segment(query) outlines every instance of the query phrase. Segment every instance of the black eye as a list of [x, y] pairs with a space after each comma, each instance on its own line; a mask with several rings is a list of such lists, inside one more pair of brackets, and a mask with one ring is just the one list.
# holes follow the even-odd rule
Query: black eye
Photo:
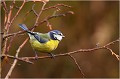
[[64, 34], [60, 33], [58, 35], [62, 36]]

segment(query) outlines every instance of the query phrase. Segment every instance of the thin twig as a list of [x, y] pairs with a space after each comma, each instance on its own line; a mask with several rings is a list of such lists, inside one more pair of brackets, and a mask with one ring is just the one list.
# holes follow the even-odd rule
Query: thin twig
[[[5, 26], [4, 31], [3, 37], [4, 36], [8, 34], [10, 25], [11, 25], [10, 22], [11, 17], [14, 5], [15, 1], [16, 0], [13, 0], [13, 3], [10, 7], [10, 9], [8, 13], [7, 17], [6, 26], [5, 24], [4, 28]], [[4, 43], [3, 46], [2, 54], [5, 54], [7, 49], [7, 46], [8, 38], [4, 38], [3, 43]]]
[[8, 45], [6, 53], [8, 54], [8, 52], [10, 48], [14, 38], [15, 38], [15, 35], [12, 37], [11, 38], [9, 45]]
[[[68, 56], [70, 56], [74, 61], [77, 66], [83, 77], [85, 76], [83, 72], [82, 71], [82, 70], [76, 60], [71, 54], [74, 54], [80, 52], [89, 52], [94, 51], [100, 49], [107, 49], [111, 51], [113, 55], [115, 55], [118, 60], [118, 55], [117, 55], [114, 53], [113, 52], [110, 48], [107, 47], [114, 44], [115, 44], [115, 43], [120, 41], [120, 39], [118, 39], [116, 40], [111, 42], [103, 46], [89, 49], [82, 49], [70, 52], [67, 53], [54, 55], [54, 57]], [[26, 61], [29, 62], [31, 60], [35, 60], [35, 57], [19, 57], [18, 59], [17, 55], [14, 62], [16, 64], [17, 63], [17, 59], [18, 60], [26, 62]], [[51, 56], [40, 56], [42, 57], [38, 57], [38, 59], [49, 58], [51, 58]], [[18, 51], [20, 52], [20, 50], [24, 45], [26, 43], [24, 40], [24, 43], [19, 47]], [[13, 72], [11, 70], [13, 70], [14, 67], [11, 67], [10, 71], [9, 70], [8, 76], [8, 77], [12, 74], [9, 74], [9, 73]], [[12, 56], [6, 56], [10, 58], [15, 58]], [[11, 65], [14, 66], [15, 66], [15, 65]], [[26, 41], [27, 41], [27, 40], [26, 39]]]
[[[18, 60], [16, 58], [13, 63], [6, 76], [5, 79], [8, 79], [10, 77], [12, 72], [16, 65]], [[18, 57], [19, 53], [19, 51], [18, 51], [17, 51], [15, 56]], [[17, 49], [19, 50], [19, 48]]]
[[[10, 5], [10, 9], [7, 16], [6, 14], [7, 17], [6, 24], [4, 27], [6, 28], [4, 28], [4, 32], [3, 36], [7, 34], [8, 34], [9, 30], [10, 22], [11, 17], [13, 8], [14, 6], [15, 0], [13, 0], [13, 2], [11, 6]], [[7, 46], [8, 38], [7, 38], [3, 41], [4, 43], [2, 54], [5, 54], [7, 49]]]
[[[117, 59], [117, 55], [114, 53], [113, 52], [110, 48], [107, 47], [114, 44], [115, 44], [115, 43], [120, 41], [120, 39], [118, 39], [116, 40], [111, 42], [103, 46], [89, 49], [82, 49], [70, 52], [67, 53], [54, 55], [54, 57], [68, 56], [70, 56], [74, 61], [77, 66], [81, 72], [81, 73], [83, 76], [84, 78], [84, 74], [81, 69], [75, 58], [72, 56], [70, 55], [73, 54], [80, 52], [90, 52], [101, 49], [105, 49], [110, 50], [111, 53], [112, 51], [112, 55], [113, 53], [116, 57]], [[9, 58], [14, 58], [15, 59], [13, 64], [10, 69], [6, 77], [4, 78], [7, 79], [10, 77], [10, 76], [14, 68], [16, 63], [17, 63], [18, 60], [25, 62], [32, 63], [30, 60], [35, 60], [35, 57], [18, 57], [18, 55], [22, 47], [24, 46], [28, 39], [26, 40], [22, 43], [22, 46], [21, 44], [17, 51], [16, 56], [16, 57], [8, 55], [4, 55], [7, 56]], [[42, 56], [40, 57], [37, 58], [39, 59], [52, 58], [50, 57], [52, 56]], [[2, 55], [1, 57], [3, 57]]]
[[[18, 60], [17, 60], [19, 53], [21, 49], [21, 47], [22, 49], [24, 45], [25, 45], [29, 38], [26, 38], [26, 39], [19, 47], [15, 56], [16, 59], [14, 61], [12, 65], [5, 78], [6, 79], [8, 79], [10, 76], [12, 72], [15, 67], [15, 65], [16, 65]], [[46, 4], [47, 3], [44, 3], [40, 12], [35, 22], [34, 26], [37, 26], [38, 21], [43, 9], [44, 9], [44, 8]], [[34, 30], [34, 29], [35, 28], [31, 29]]]
[[58, 12], [59, 10], [61, 9], [57, 7], [59, 6], [63, 6], [66, 7], [71, 8], [71, 6], [63, 4], [56, 4], [58, 5], [51, 6], [47, 8], [43, 9], [46, 10], [48, 10], [53, 8], [57, 9]]
[[[8, 79], [11, 75], [11, 74], [17, 63], [18, 59], [15, 59], [13, 63], [6, 76], [5, 79]], [[18, 58], [19, 53], [22, 47], [24, 46], [28, 39], [26, 39], [19, 47], [16, 52], [15, 58]]]
[[50, 30], [52, 30], [52, 26], [48, 20], [46, 20], [47, 24], [47, 26], [48, 26]]
[[8, 8], [7, 8], [5, 0], [2, 0], [3, 8], [5, 11], [6, 12], [8, 12]]
[[7, 18], [8, 9], [4, 0], [2, 0], [3, 10], [4, 8], [5, 14], [4, 25], [6, 24]]
[[[74, 12], [70, 11], [66, 11], [68, 12], [56, 15], [53, 15], [46, 18], [42, 21], [38, 23], [38, 26], [42, 24], [53, 18], [62, 17], [66, 16], [70, 14], [74, 14]], [[30, 28], [30, 30], [37, 27], [37, 26], [34, 26]]]
[[33, 3], [32, 8], [31, 10], [27, 12], [25, 16], [27, 16], [29, 13], [33, 11], [33, 12], [37, 17], [38, 15], [38, 13], [34, 10], [35, 4], [34, 5]]
[[[117, 39], [117, 40], [111, 42], [103, 46], [99, 47], [97, 47], [89, 49], [81, 49], [74, 51], [66, 53], [54, 55], [56, 57], [63, 56], [67, 56], [69, 54], [74, 54], [80, 52], [90, 52], [101, 49], [107, 49], [105, 48], [116, 43], [117, 42], [119, 42], [120, 40]], [[43, 57], [38, 57], [38, 59], [49, 58], [52, 56], [41, 56]], [[26, 58], [33, 59], [34, 61], [35, 57], [23, 57], [21, 58]]]
[[85, 76], [80, 66], [77, 62], [76, 60], [72, 55], [68, 54], [70, 57], [71, 59], [72, 57], [72, 59], [78, 68], [81, 73], [83, 78], [85, 77]]
[[[46, 21], [51, 19], [54, 18], [67, 16], [69, 14], [75, 14], [71, 11], [68, 11], [68, 12], [56, 15], [52, 16], [50, 16], [46, 18], [42, 21], [38, 23], [38, 26], [34, 26], [28, 29], [30, 30], [36, 27], [37, 27], [42, 24], [46, 22]], [[7, 38], [11, 36], [21, 34], [26, 32], [24, 31], [19, 31], [17, 32], [5, 35], [3, 38]]]
[[119, 58], [119, 54], [118, 56], [117, 54], [113, 52], [113, 50], [107, 47], [106, 47], [112, 54], [113, 55], [118, 59], [118, 62], [120, 60]]
[[[81, 52], [90, 52], [101, 49], [107, 49], [105, 48], [116, 43], [120, 41], [120, 40], [117, 39], [117, 40], [111, 42], [103, 46], [99, 47], [97, 47], [89, 49], [80, 49], [75, 51], [64, 53], [62, 53], [54, 55], [54, 57], [68, 56], [69, 55]], [[28, 60], [35, 60], [35, 57], [18, 57], [20, 58], [24, 60], [30, 59]], [[51, 56], [42, 56], [38, 57], [38, 59], [40, 59], [51, 58]]]
[[38, 15], [36, 11], [34, 9], [35, 4], [34, 5], [33, 3], [32, 10], [37, 17]]
[[[47, 8], [44, 8], [42, 11], [48, 10], [54, 8], [58, 9], [57, 10], [57, 11], [61, 9], [57, 7], [60, 6], [62, 6], [70, 8], [72, 6], [70, 6], [63, 4], [56, 4], [58, 5], [51, 6]], [[27, 16], [30, 12], [34, 11], [33, 12], [38, 18], [38, 14], [34, 9], [35, 4], [33, 4], [32, 9], [26, 13]]]
[[10, 23], [12, 24], [15, 19], [18, 15], [25, 4], [25, 1], [27, 0], [24, 0], [22, 4], [19, 8], [19, 9], [15, 15], [12, 19]]
[[34, 26], [38, 26], [38, 22], [40, 15], [41, 15], [46, 4], [47, 3], [43, 3], [43, 5], [36, 19]]
[[10, 25], [11, 27], [11, 22], [10, 22], [12, 15], [11, 17], [13, 9], [15, 4], [15, 0], [13, 0], [13, 2], [11, 6], [10, 5], [10, 9], [7, 17], [7, 22], [5, 27], [5, 31], [6, 29], [8, 33], [9, 30]]
[[35, 64], [28, 59], [24, 60], [20, 58], [13, 56], [6, 54], [7, 55], [2, 55], [2, 57], [5, 57], [13, 59], [17, 59], [17, 60], [25, 62], [31, 64]]

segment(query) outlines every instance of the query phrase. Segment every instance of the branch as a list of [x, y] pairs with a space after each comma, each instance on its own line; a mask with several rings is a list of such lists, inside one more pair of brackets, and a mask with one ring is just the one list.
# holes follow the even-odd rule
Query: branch
[[5, 0], [2, 0], [3, 9], [4, 9], [7, 14], [8, 10], [8, 9], [6, 5]]
[[11, 37], [9, 44], [6, 50], [6, 54], [8, 54], [9, 51], [14, 38], [15, 38], [15, 34], [13, 37]]
[[4, 0], [2, 0], [2, 5], [5, 12], [4, 25], [6, 24], [7, 18], [8, 9]]
[[[27, 39], [22, 43], [17, 50], [16, 55], [15, 55], [15, 58], [14, 58], [15, 60], [14, 61], [10, 69], [8, 72], [6, 76], [5, 79], [8, 79], [11, 76], [11, 74], [14, 68], [14, 69], [16, 64], [17, 64], [18, 59], [15, 59], [15, 58], [18, 58], [19, 53], [22, 47], [26, 44], [27, 41], [29, 40]], [[24, 61], [20, 59], [19, 60]], [[29, 63], [32, 63], [32, 62], [29, 62]], [[11, 57], [12, 59], [13, 57]], [[9, 56], [10, 57], [10, 56]], [[24, 60], [25, 61], [25, 60]], [[27, 62], [27, 61], [26, 61]]]
[[46, 10], [48, 10], [53, 8], [57, 9], [58, 12], [60, 9], [58, 6], [62, 6], [70, 8], [72, 7], [64, 4], [56, 4], [58, 5], [51, 6], [47, 8], [43, 9]]
[[[111, 42], [103, 46], [99, 47], [97, 47], [89, 49], [81, 49], [74, 51], [66, 53], [54, 55], [54, 57], [68, 56], [70, 56], [74, 61], [77, 66], [83, 77], [85, 76], [83, 72], [82, 71], [82, 70], [76, 60], [72, 55], [73, 54], [81, 52], [90, 52], [101, 49], [105, 49], [109, 50], [112, 54], [113, 56], [114, 54], [118, 61], [119, 59], [119, 55], [115, 54], [112, 50], [113, 49], [108, 48], [108, 46], [112, 45], [120, 41], [120, 39], [118, 39], [116, 40]], [[12, 59], [15, 59], [13, 64], [10, 69], [5, 79], [8, 79], [10, 76], [14, 68], [16, 63], [17, 63], [18, 59], [20, 61], [26, 62], [32, 64], [34, 63], [29, 60], [36, 60], [36, 58], [34, 57], [18, 57], [18, 55], [21, 49], [25, 44], [28, 40], [27, 38], [18, 49], [15, 57], [10, 55], [3, 55], [5, 56]], [[52, 58], [50, 57], [52, 56], [42, 56], [38, 57], [38, 59]], [[1, 57], [3, 57], [2, 55]]]
[[[4, 16], [8, 16], [4, 18], [8, 19], [6, 21], [6, 25], [4, 25], [4, 30], [3, 35], [4, 37], [7, 33], [8, 35], [10, 24], [11, 26], [10, 21], [13, 9], [15, 2], [15, 0], [13, 0], [13, 2], [11, 6], [10, 5], [10, 9], [7, 15]], [[5, 38], [3, 41], [3, 47], [2, 54], [5, 54], [6, 52], [7, 46], [8, 38]], [[4, 21], [4, 23], [5, 23], [5, 22]]]
[[12, 24], [15, 19], [18, 15], [25, 4], [25, 0], [24, 0], [22, 4], [19, 8], [19, 9], [15, 15], [12, 19], [10, 23]]
[[66, 16], [69, 14], [74, 14], [74, 12], [70, 11], [67, 12], [62, 14], [61, 14], [50, 16], [44, 19], [43, 21], [39, 22], [37, 26], [32, 26], [34, 27], [29, 28], [29, 30], [33, 30], [32, 29], [37, 27], [43, 23], [44, 23], [53, 18], [61, 17]]
[[[15, 59], [12, 65], [5, 78], [6, 79], [8, 79], [10, 76], [12, 72], [15, 67], [15, 66], [17, 63], [18, 59]], [[29, 38], [26, 38], [26, 39], [19, 47], [16, 53], [15, 58], [18, 58], [19, 53], [21, 49], [21, 47], [22, 49], [24, 45], [25, 45]], [[37, 26], [38, 21], [43, 9], [45, 8], [43, 7], [47, 4], [45, 3], [44, 3], [40, 12], [37, 18], [36, 19], [34, 26]], [[31, 63], [29, 60], [28, 62]], [[34, 29], [35, 28], [31, 29], [34, 30]], [[24, 60], [25, 61], [27, 62], [28, 61]]]
[[[19, 60], [15, 59], [10, 69], [8, 72], [6, 76], [5, 79], [8, 79], [10, 76], [14, 68], [15, 68], [15, 65], [17, 64], [17, 61]], [[18, 50], [15, 56], [18, 57], [19, 51]], [[19, 49], [18, 49], [19, 50]]]
[[120, 60], [119, 58], [119, 54], [118, 56], [117, 54], [113, 52], [113, 50], [107, 47], [106, 47], [112, 54], [113, 55], [119, 60]]
[[[59, 6], [61, 6], [70, 8], [72, 7], [64, 4], [56, 4], [58, 5], [51, 6], [47, 8], [45, 8], [41, 11], [49, 10], [53, 8], [56, 8], [58, 12], [60, 10]], [[34, 9], [35, 4], [33, 4], [32, 9], [26, 13], [27, 16], [30, 12], [34, 11], [33, 12], [38, 18], [38, 14]]]
[[[55, 57], [66, 56], [77, 53], [82, 52], [90, 52], [101, 49], [107, 49], [108, 46], [115, 44], [115, 43], [120, 41], [120, 39], [118, 39], [116, 40], [111, 42], [103, 46], [99, 47], [97, 47], [89, 49], [81, 49], [74, 51], [66, 53], [61, 54], [57, 54], [53, 56]], [[21, 57], [22, 59], [26, 59], [26, 58], [30, 60], [35, 60], [35, 57]], [[41, 56], [39, 57], [38, 58], [38, 59], [51, 58], [51, 56]]]
[[[107, 47], [116, 43], [120, 41], [120, 39], [118, 39], [116, 40], [111, 42], [103, 46], [99, 47], [97, 47], [89, 49], [80, 49], [75, 51], [64, 53], [62, 53], [54, 55], [54, 57], [68, 56], [69, 55], [81, 52], [90, 52], [101, 49], [107, 49], [108, 51], [108, 48]], [[27, 59], [31, 60], [35, 60], [37, 58], [33, 57], [20, 57], [16, 59], [29, 60]], [[42, 56], [38, 57], [38, 59], [40, 59], [51, 58], [51, 56]]]
[[[27, 12], [25, 16], [27, 16], [30, 12], [34, 11], [32, 12], [37, 16], [39, 15], [37, 13], [34, 9], [35, 4], [34, 3], [31, 10]], [[24, 19], [25, 19], [25, 18], [24, 17]]]
[[[38, 23], [38, 26], [34, 26], [30, 28], [29, 29], [29, 30], [39, 26], [40, 25], [46, 22], [48, 21], [46, 20], [49, 20], [53, 18], [62, 17], [66, 16], [70, 14], [75, 14], [71, 11], [68, 11], [68, 12], [61, 14], [50, 16], [46, 18], [42, 21]], [[25, 33], [25, 31], [20, 31], [18, 32], [17, 32], [5, 35], [3, 38], [8, 38], [8, 37], [20, 34]]]
[[44, 2], [42, 7], [36, 19], [34, 26], [38, 26], [38, 22], [40, 15], [41, 15], [46, 4], [46, 2]]
[[68, 54], [70, 57], [71, 59], [72, 57], [72, 59], [78, 68], [81, 73], [83, 78], [85, 77], [85, 76], [81, 68], [74, 57], [72, 55]]
[[20, 61], [25, 62], [31, 64], [35, 64], [28, 59], [24, 60], [20, 58], [6, 54], [7, 55], [2, 55], [1, 59], [3, 57], [7, 57], [12, 59], [16, 59]]
[[[115, 54], [112, 50], [113, 49], [108, 48], [108, 46], [115, 44], [115, 43], [120, 41], [120, 39], [118, 39], [116, 40], [111, 42], [103, 46], [99, 47], [92, 48], [90, 49], [81, 49], [74, 51], [66, 53], [54, 55], [54, 57], [68, 56], [69, 56], [73, 59], [79, 70], [83, 76], [84, 78], [84, 72], [83, 74], [82, 70], [76, 60], [73, 56], [70, 55], [73, 54], [81, 52], [90, 52], [101, 49], [105, 49], [109, 50], [112, 54], [113, 55], [115, 55], [118, 61], [119, 59], [119, 55]], [[14, 62], [9, 71], [5, 78], [6, 79], [8, 79], [10, 76], [18, 60], [33, 64], [30, 60], [36, 60], [36, 58], [34, 57], [18, 57], [18, 55], [21, 49], [26, 43], [28, 40], [27, 38], [20, 46], [18, 49], [16, 54], [14, 58], [14, 56], [6, 55], [5, 56], [9, 58], [15, 59]], [[52, 56], [42, 56], [38, 57], [38, 59], [52, 58], [50, 57]], [[1, 57], [3, 57], [2, 55]]]

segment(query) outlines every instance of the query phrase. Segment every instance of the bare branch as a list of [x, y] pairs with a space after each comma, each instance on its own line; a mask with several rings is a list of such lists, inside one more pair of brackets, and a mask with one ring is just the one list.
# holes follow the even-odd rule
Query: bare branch
[[28, 1], [39, 2], [37, 1], [41, 2], [44, 2], [45, 3], [49, 2], [49, 0], [25, 0]]
[[7, 8], [5, 0], [2, 0], [3, 9], [4, 9], [6, 13], [8, 12], [8, 8]]
[[25, 62], [30, 64], [34, 64], [34, 63], [30, 61], [30, 60], [26, 58], [26, 60], [24, 60], [20, 58], [13, 56], [6, 54], [7, 55], [2, 55], [2, 57], [7, 57], [13, 59], [17, 59], [17, 60]]
[[72, 55], [68, 54], [72, 59], [78, 68], [81, 73], [83, 78], [85, 77], [85, 76], [81, 68], [74, 57]]
[[46, 20], [47, 24], [47, 26], [48, 26], [50, 30], [52, 30], [52, 26], [48, 20]]
[[[16, 58], [13, 63], [5, 78], [5, 79], [8, 79], [10, 76], [13, 70], [14, 69], [16, 64], [16, 65], [18, 60], [17, 60], [19, 53], [22, 47], [23, 48], [23, 46], [25, 45], [29, 38], [26, 38], [26, 40], [19, 47], [16, 53], [15, 57]], [[46, 4], [46, 3], [43, 4], [41, 11], [39, 12], [38, 16], [36, 19], [34, 26], [37, 26], [38, 20], [39, 20], [40, 15], [41, 15], [42, 11], [43, 10]], [[30, 61], [29, 61], [27, 59], [23, 61], [25, 61], [30, 63]], [[34, 28], [32, 30], [34, 30]], [[27, 60], [27, 61], [26, 60]]]
[[3, 8], [5, 12], [4, 25], [6, 24], [7, 19], [8, 9], [4, 0], [2, 0], [2, 2]]
[[[12, 65], [5, 78], [6, 79], [8, 79], [11, 75], [11, 74], [17, 63], [18, 59], [15, 59]], [[26, 43], [28, 40], [27, 38], [19, 47], [16, 52], [15, 58], [18, 58], [19, 53], [21, 49]]]
[[38, 26], [38, 22], [40, 15], [41, 15], [46, 4], [47, 3], [43, 3], [43, 5], [36, 19], [34, 26]]
[[[106, 49], [106, 47], [107, 47], [114, 44], [119, 41], [120, 41], [120, 40], [117, 39], [117, 40], [111, 42], [103, 46], [99, 47], [97, 47], [89, 49], [81, 49], [74, 51], [66, 53], [54, 55], [56, 57], [63, 56], [67, 56], [69, 54], [74, 54], [80, 52], [90, 52], [101, 49]], [[44, 56], [42, 57], [38, 57], [38, 59], [49, 58], [51, 58], [51, 56]], [[35, 57], [28, 57], [26, 58], [33, 59], [34, 61]], [[21, 58], [25, 58], [27, 57], [23, 57]]]
[[37, 17], [38, 15], [38, 14], [34, 9], [35, 4], [33, 4], [32, 9], [26, 13], [26, 17], [30, 12], [34, 11], [33, 12]]
[[[101, 49], [107, 49], [105, 48], [116, 43], [120, 41], [120, 40], [117, 39], [117, 40], [111, 42], [103, 46], [99, 47], [97, 47], [89, 49], [80, 49], [75, 51], [64, 53], [62, 53], [54, 55], [54, 57], [68, 56], [69, 55], [81, 52], [90, 52]], [[27, 59], [31, 60], [35, 60], [37, 58], [33, 57], [18, 57], [21, 58], [23, 60], [27, 60]], [[38, 59], [40, 59], [51, 58], [51, 56], [42, 56], [38, 57]]]
[[[13, 9], [15, 2], [15, 0], [13, 0], [13, 2], [11, 6], [10, 4], [10, 9], [8, 13], [5, 14], [5, 19], [4, 23], [5, 25], [4, 26], [4, 30], [3, 35], [4, 37], [7, 33], [8, 35], [9, 30], [11, 17]], [[8, 37], [7, 39], [6, 37], [3, 41], [3, 47], [2, 54], [5, 54], [7, 50]], [[6, 5], [4, 1], [3, 2], [5, 8], [6, 6]], [[7, 11], [7, 8], [6, 9]]]
[[[12, 65], [5, 78], [6, 79], [8, 79], [11, 75], [12, 72], [16, 65], [18, 60], [16, 59], [15, 59]], [[15, 56], [18, 57], [19, 52], [17, 52]]]
[[[46, 21], [51, 19], [54, 18], [67, 16], [69, 14], [75, 14], [71, 11], [69, 11], [65, 13], [52, 16], [50, 16], [46, 18], [42, 21], [38, 23], [38, 26], [34, 26], [28, 29], [30, 30], [36, 27], [37, 27], [42, 24], [46, 22]], [[26, 32], [24, 31], [20, 31], [18, 32], [17, 32], [5, 35], [3, 38], [7, 38], [11, 36], [21, 34]]]
[[19, 9], [15, 15], [12, 19], [10, 23], [12, 24], [15, 19], [18, 15], [25, 4], [25, 0], [24, 0], [22, 4], [19, 8]]
[[15, 36], [14, 34], [13, 38], [12, 36], [9, 44], [7, 48], [6, 54], [8, 54], [8, 52], [10, 48], [12, 43]]
[[43, 9], [46, 10], [48, 10], [53, 8], [57, 9], [58, 12], [60, 10], [59, 6], [61, 6], [70, 8], [72, 7], [64, 4], [56, 4], [58, 5], [51, 6], [47, 8]]
[[118, 62], [120, 60], [119, 58], [119, 54], [118, 56], [117, 54], [113, 52], [113, 50], [107, 47], [106, 47], [112, 54], [113, 55], [118, 59]]
[[[46, 18], [42, 21], [38, 23], [38, 26], [42, 24], [42, 23], [46, 22], [51, 19], [54, 18], [67, 16], [69, 14], [74, 14], [74, 12], [70, 11], [67, 12], [62, 14], [61, 14], [50, 16]], [[37, 27], [37, 26], [34, 26], [30, 28], [30, 30]]]
[[[103, 46], [89, 49], [82, 49], [70, 52], [61, 54], [54, 55], [54, 57], [68, 56], [69, 56], [73, 59], [79, 70], [83, 76], [84, 77], [85, 76], [83, 72], [82, 71], [82, 70], [76, 60], [71, 54], [74, 54], [80, 52], [90, 52], [101, 49], [105, 49], [109, 50], [112, 54], [113, 56], [114, 54], [119, 61], [119, 56], [112, 51], [113, 50], [107, 47], [114, 44], [115, 44], [115, 43], [120, 41], [120, 39], [118, 39], [116, 40], [111, 42]], [[6, 77], [4, 78], [7, 79], [10, 77], [10, 76], [14, 68], [16, 63], [17, 63], [18, 60], [29, 63], [34, 64], [29, 60], [34, 60], [37, 58], [33, 57], [18, 57], [18, 55], [21, 49], [26, 43], [28, 40], [27, 38], [20, 46], [17, 51], [16, 56], [16, 57], [8, 55], [3, 55], [6, 56], [9, 58], [15, 59], [13, 64], [10, 69]], [[50, 57], [52, 56], [42, 56], [38, 57], [38, 59], [52, 58]], [[1, 57], [3, 57], [2, 55]]]

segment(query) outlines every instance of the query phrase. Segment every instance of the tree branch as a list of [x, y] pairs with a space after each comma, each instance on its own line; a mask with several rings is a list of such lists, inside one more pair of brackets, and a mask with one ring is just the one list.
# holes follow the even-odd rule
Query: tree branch
[[25, 4], [25, 1], [27, 0], [24, 0], [22, 4], [19, 8], [19, 9], [15, 15], [12, 19], [10, 23], [12, 24], [15, 19], [18, 15]]
[[[26, 43], [27, 42], [29, 38], [26, 38], [26, 39], [19, 47], [16, 53], [15, 58], [16, 58], [13, 63], [5, 78], [6, 79], [8, 79], [10, 76], [12, 72], [15, 67], [15, 66], [17, 63], [18, 59], [17, 59], [20, 51]], [[37, 26], [38, 21], [43, 9], [45, 8], [43, 7], [47, 4], [45, 3], [44, 3], [41, 10], [40, 11], [40, 12], [37, 18], [36, 19], [34, 26]], [[32, 63], [32, 62], [24, 60], [26, 62]], [[34, 29], [33, 27], [32, 32]], [[21, 60], [22, 60], [22, 59], [21, 58]]]
[[[111, 45], [113, 45], [118, 42], [120, 41], [120, 39], [118, 39], [116, 40], [111, 42], [103, 46], [93, 48], [89, 49], [80, 49], [75, 51], [64, 53], [62, 53], [54, 55], [54, 57], [69, 56], [67, 55], [75, 54], [81, 52], [90, 52], [101, 49], [107, 49], [108, 51], [108, 48], [107, 47]], [[27, 59], [31, 60], [35, 60], [37, 58], [33, 57], [20, 57], [16, 59], [29, 60]], [[51, 56], [42, 56], [38, 57], [38, 59], [40, 59], [51, 58]]]
[[[10, 5], [10, 9], [6, 16], [7, 16], [6, 19], [7, 17], [6, 24], [5, 26], [4, 24], [4, 30], [3, 35], [4, 37], [7, 33], [8, 35], [10, 24], [11, 26], [10, 21], [13, 9], [15, 2], [15, 0], [13, 0], [13, 2], [11, 6]], [[2, 54], [5, 54], [7, 49], [7, 46], [8, 38], [2, 38], [4, 39], [3, 42], [3, 47]]]
[[[36, 27], [37, 27], [42, 24], [46, 22], [48, 21], [46, 20], [49, 20], [53, 18], [62, 17], [66, 16], [70, 14], [74, 14], [74, 12], [70, 11], [68, 11], [68, 12], [56, 15], [50, 16], [46, 18], [42, 21], [38, 23], [38, 26], [34, 26], [28, 29], [30, 30]], [[3, 38], [7, 38], [11, 36], [21, 34], [26, 32], [24, 31], [20, 31], [18, 32], [17, 32], [5, 35]]]
[[[16, 52], [15, 58], [13, 57], [15, 60], [14, 61], [10, 69], [8, 72], [6, 76], [5, 79], [8, 79], [11, 76], [11, 74], [17, 63], [18, 59], [15, 59], [15, 58], [18, 58], [19, 53], [22, 47], [23, 47], [26, 43], [29, 40], [27, 39], [19, 47]], [[33, 63], [29, 61], [26, 61], [26, 60], [21, 60], [20, 58], [19, 60], [24, 61], [29, 63]], [[10, 57], [10, 56], [9, 56]], [[12, 57], [11, 57], [12, 58]]]
[[107, 47], [106, 47], [112, 54], [113, 55], [118, 59], [116, 60], [120, 60], [119, 55], [117, 55], [117, 54], [113, 52], [113, 50]]
[[51, 6], [47, 8], [43, 9], [43, 11], [48, 10], [53, 8], [57, 9], [58, 12], [60, 9], [58, 6], [61, 6], [70, 8], [72, 7], [64, 4], [56, 4], [58, 5]]
[[[68, 56], [70, 56], [74, 61], [77, 66], [83, 77], [85, 76], [83, 72], [82, 71], [82, 70], [76, 60], [72, 55], [73, 54], [81, 52], [90, 52], [101, 49], [105, 49], [109, 50], [112, 54], [113, 56], [114, 54], [118, 61], [119, 59], [119, 55], [115, 54], [112, 50], [113, 49], [108, 48], [108, 46], [112, 45], [120, 41], [120, 39], [118, 39], [116, 40], [111, 42], [103, 46], [99, 47], [97, 47], [89, 49], [81, 49], [74, 51], [66, 53], [61, 54], [57, 54], [53, 56], [55, 57]], [[36, 60], [36, 58], [34, 57], [18, 57], [18, 55], [21, 49], [25, 44], [28, 40], [27, 38], [18, 49], [16, 54], [15, 57], [10, 55], [2, 55], [1, 57], [7, 56], [8, 58], [15, 59], [13, 64], [10, 69], [5, 79], [9, 78], [13, 69], [14, 69], [15, 65], [19, 59], [20, 62], [21, 61], [26, 62], [32, 64], [34, 63], [29, 60]], [[38, 59], [52, 58], [50, 57], [52, 56], [42, 56], [38, 57]]]
[[83, 78], [85, 77], [85, 76], [81, 68], [76, 60], [73, 56], [69, 54], [70, 58], [72, 58], [72, 59], [78, 68], [81, 73]]

